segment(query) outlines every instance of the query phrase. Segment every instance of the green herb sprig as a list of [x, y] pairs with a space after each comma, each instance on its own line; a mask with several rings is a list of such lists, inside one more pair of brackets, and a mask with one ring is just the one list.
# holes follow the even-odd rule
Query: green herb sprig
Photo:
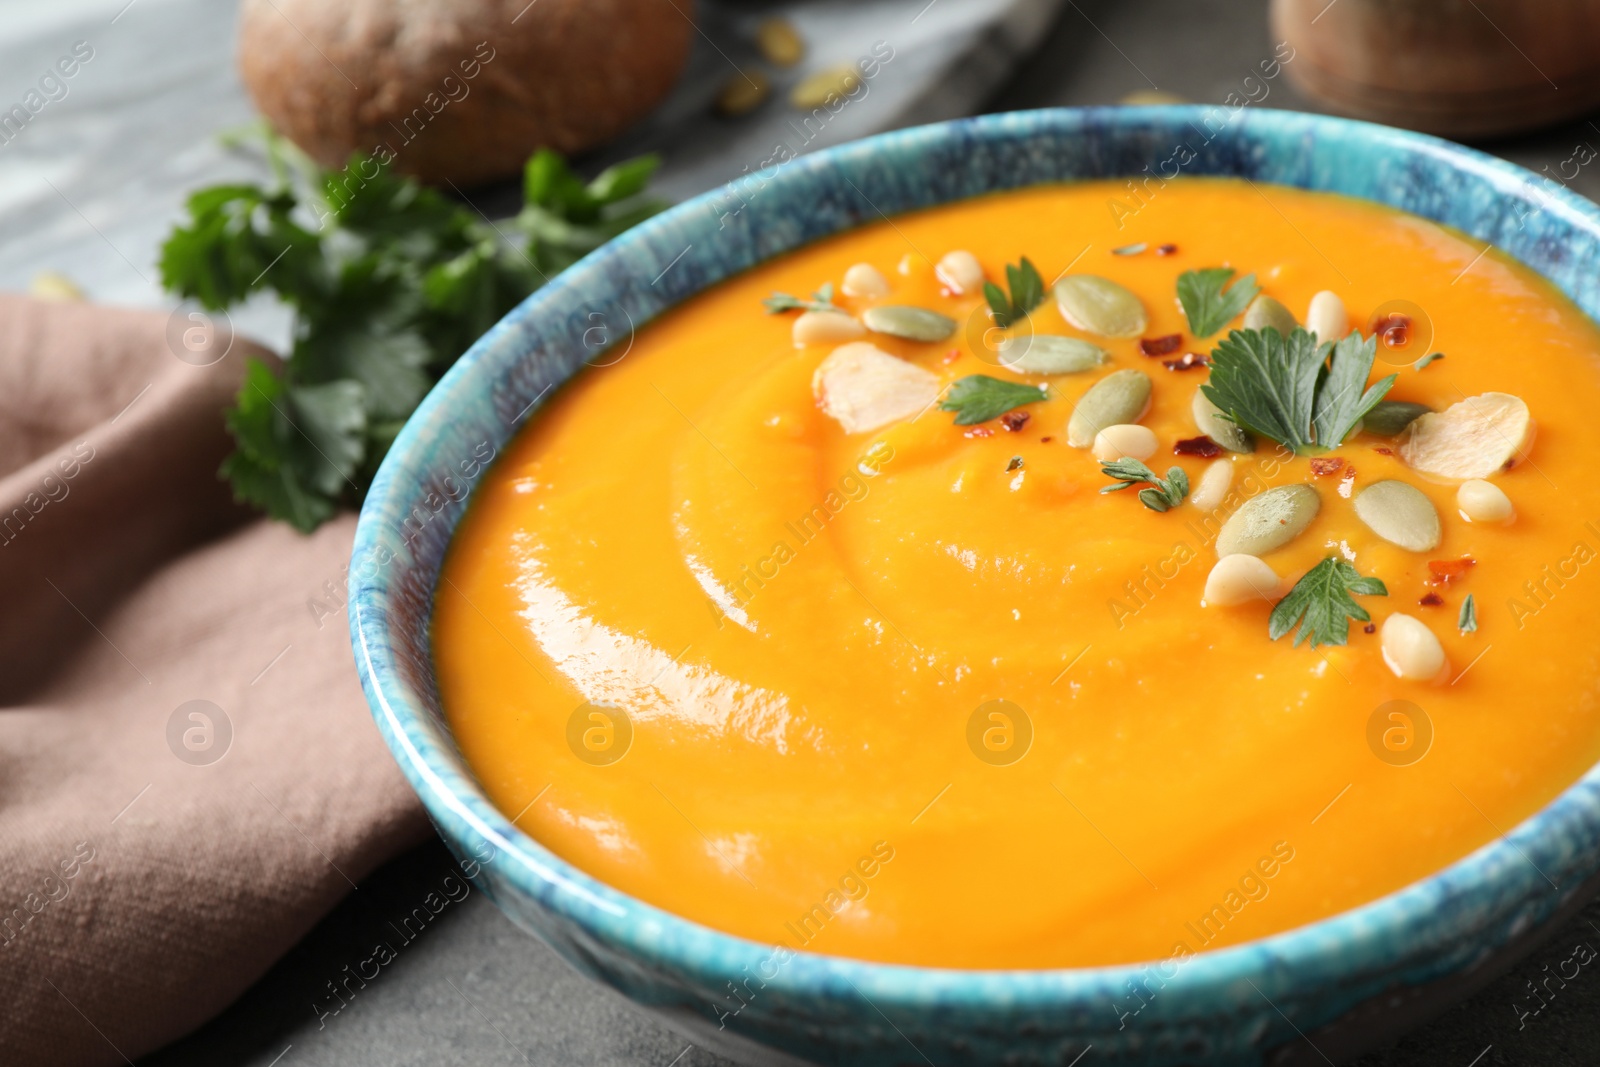
[[379, 161], [358, 155], [342, 170], [326, 172], [269, 132], [266, 149], [277, 176], [274, 188], [239, 183], [202, 189], [188, 198], [186, 221], [175, 227], [161, 248], [160, 267], [165, 288], [217, 311], [269, 292], [294, 312], [293, 340], [281, 376], [254, 360], [225, 422], [238, 447], [220, 469], [239, 498], [307, 532], [359, 501], [399, 428], [434, 382], [468, 346], [534, 289], [585, 254], [666, 206], [643, 194], [659, 160], [648, 156], [614, 166], [585, 184], [554, 151], [540, 150], [524, 168], [524, 206], [516, 217], [496, 226], [467, 205], [393, 173]]
[[1254, 274], [1246, 275], [1224, 291], [1224, 287], [1236, 272], [1233, 268], [1220, 267], [1182, 272], [1177, 281], [1177, 294], [1193, 335], [1198, 338], [1209, 338], [1246, 309], [1259, 292]]
[[969, 375], [953, 383], [939, 404], [940, 410], [957, 412], [954, 424], [960, 426], [978, 424], [997, 417], [1018, 407], [1048, 399], [1044, 388], [1004, 380], [984, 375]]
[[1029, 312], [1044, 301], [1045, 289], [1042, 277], [1027, 257], [1022, 257], [1018, 265], [1006, 265], [1006, 272], [1009, 295], [993, 282], [985, 282], [983, 291], [996, 326], [1006, 328], [1024, 319]]
[[1387, 588], [1379, 578], [1361, 576], [1350, 563], [1338, 557], [1327, 557], [1310, 570], [1274, 608], [1269, 618], [1269, 638], [1277, 640], [1299, 625], [1292, 644], [1297, 647], [1302, 641], [1309, 641], [1311, 647], [1345, 645], [1348, 641], [1348, 621], [1354, 619], [1364, 623], [1370, 621], [1370, 614], [1353, 599], [1353, 595], [1387, 595]]
[[1477, 615], [1474, 595], [1469, 593], [1464, 600], [1461, 606], [1458, 617], [1458, 629], [1462, 634], [1474, 632], [1478, 629]]
[[834, 293], [832, 283], [826, 283], [813, 294], [813, 299], [807, 300], [785, 293], [775, 291], [772, 295], [761, 302], [771, 315], [794, 310], [807, 311], [827, 311], [836, 312], [842, 310], [832, 302]]
[[1102, 473], [1116, 480], [1120, 483], [1104, 487], [1099, 491], [1103, 494], [1123, 490], [1142, 483], [1149, 483], [1150, 487], [1139, 491], [1138, 498], [1147, 508], [1157, 512], [1165, 512], [1179, 505], [1188, 494], [1190, 486], [1186, 473], [1179, 467], [1170, 468], [1165, 478], [1158, 477], [1154, 471], [1139, 460], [1124, 458], [1102, 464]]
[[1336, 343], [1317, 343], [1316, 337], [1298, 326], [1286, 339], [1276, 329], [1234, 330], [1212, 351], [1209, 382], [1201, 386], [1202, 393], [1234, 423], [1287, 446], [1300, 456], [1337, 449], [1362, 418], [1386, 395], [1398, 376], [1392, 374], [1367, 387], [1375, 357], [1376, 338], [1363, 339], [1357, 330]]

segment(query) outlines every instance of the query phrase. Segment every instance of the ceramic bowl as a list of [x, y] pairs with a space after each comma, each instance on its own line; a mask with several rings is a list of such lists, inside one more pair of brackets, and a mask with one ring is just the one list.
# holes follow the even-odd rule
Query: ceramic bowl
[[618, 238], [552, 280], [479, 340], [421, 404], [382, 464], [360, 517], [350, 575], [350, 626], [362, 682], [379, 728], [445, 839], [461, 858], [477, 858], [479, 884], [511, 918], [547, 941], [576, 968], [664, 1017], [697, 1043], [747, 1061], [862, 1065], [1071, 1064], [1092, 1045], [1093, 1064], [1328, 1062], [1383, 1040], [1480, 986], [1588, 897], [1600, 858], [1600, 771], [1592, 771], [1532, 818], [1437, 874], [1360, 908], [1278, 935], [1169, 964], [1030, 971], [965, 971], [878, 964], [781, 950], [728, 935], [669, 914], [585, 875], [521, 832], [488, 801], [459, 754], [441, 712], [429, 647], [429, 615], [442, 556], [486, 463], [584, 363], [612, 362], [637, 326], [722, 279], [808, 242], [894, 214], [1011, 187], [1128, 175], [1142, 188], [1178, 174], [1229, 175], [1362, 197], [1445, 223], [1498, 246], [1553, 281], [1591, 316], [1600, 313], [1600, 208], [1521, 168], [1437, 139], [1359, 122], [1263, 109], [1161, 107], [1045, 111], [997, 115], [895, 132], [802, 157], [675, 207]]

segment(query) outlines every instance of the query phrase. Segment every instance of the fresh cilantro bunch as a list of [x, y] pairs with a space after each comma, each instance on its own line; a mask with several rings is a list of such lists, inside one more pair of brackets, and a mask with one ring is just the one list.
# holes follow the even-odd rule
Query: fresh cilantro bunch
[[438, 378], [476, 338], [554, 274], [666, 205], [643, 195], [659, 160], [649, 155], [612, 167], [585, 184], [554, 151], [540, 150], [524, 168], [524, 207], [516, 217], [496, 226], [469, 206], [399, 175], [370, 157], [357, 156], [341, 171], [324, 171], [296, 154], [294, 173], [282, 165], [286, 144], [268, 135], [277, 187], [237, 184], [200, 189], [187, 202], [188, 220], [175, 228], [162, 247], [160, 265], [164, 287], [216, 311], [263, 293], [273, 294], [294, 310], [293, 340], [281, 376], [254, 359], [226, 423], [238, 447], [220, 469], [238, 497], [303, 531], [311, 531], [346, 505], [357, 505], [403, 422]]
[[1297, 326], [1286, 339], [1277, 329], [1234, 330], [1212, 351], [1210, 378], [1200, 391], [1234, 423], [1289, 447], [1299, 456], [1337, 449], [1363, 418], [1387, 393], [1397, 379], [1393, 374], [1367, 386], [1375, 359], [1376, 337], [1362, 338], [1357, 330], [1339, 341], [1319, 344], [1315, 336]]

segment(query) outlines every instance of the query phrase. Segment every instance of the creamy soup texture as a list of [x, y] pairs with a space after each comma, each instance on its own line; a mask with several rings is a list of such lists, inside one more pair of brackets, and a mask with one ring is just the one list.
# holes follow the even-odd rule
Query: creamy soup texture
[[[447, 558], [434, 609], [434, 650], [442, 699], [463, 753], [492, 799], [530, 835], [592, 876], [674, 914], [765, 944], [880, 961], [974, 968], [1092, 965], [1180, 956], [1289, 929], [1373, 900], [1456, 861], [1541, 808], [1600, 757], [1600, 644], [1593, 639], [1600, 553], [1599, 332], [1551, 285], [1494, 250], [1431, 223], [1352, 199], [1230, 180], [1183, 179], [1134, 202], [1121, 182], [1049, 186], [979, 198], [889, 220], [815, 244], [725, 282], [639, 330], [620, 361], [586, 370], [547, 403], [483, 479]], [[1257, 433], [1252, 452], [1215, 451], [1196, 421], [1194, 393], [1223, 369], [1215, 352], [1244, 320], [1221, 286], [1209, 300], [1227, 324], [1203, 338], [1177, 296], [1181, 275], [1229, 267], [1306, 324], [1315, 295], [1330, 291], [1377, 354], [1356, 393], [1394, 373], [1387, 399], [1427, 406], [1431, 423], [1354, 429], [1328, 450], [1300, 456]], [[1144, 376], [1150, 397], [1109, 439], [1074, 448], [1068, 423], [1091, 386], [1126, 370]], [[1344, 601], [1301, 580], [1320, 566], [1369, 620], [1343, 613], [1344, 642], [1269, 636], [1275, 604], [1295, 590], [1317, 611]], [[1274, 512], [1220, 577], [1218, 544], [1236, 510], [1288, 485], [1315, 495], [1315, 511]], [[1092, 366], [1050, 374], [1008, 369], [996, 343], [1032, 335], [1087, 342], [1056, 346], [1067, 365], [1098, 349]], [[1015, 298], [1006, 266], [1035, 265], [1044, 297], [1001, 331], [972, 270]], [[955, 321], [949, 337], [921, 341], [861, 327], [882, 307], [923, 309]], [[775, 291], [839, 308], [820, 324], [762, 307]], [[1110, 281], [1098, 311], [1058, 300], [1063, 277]], [[1124, 448], [1161, 479], [1110, 492]], [[1143, 321], [1113, 323], [1122, 292], [1134, 295]], [[1035, 397], [969, 382], [974, 376], [1038, 388]], [[976, 389], [1012, 406], [986, 417]], [[1438, 520], [1419, 533], [1416, 497]]]

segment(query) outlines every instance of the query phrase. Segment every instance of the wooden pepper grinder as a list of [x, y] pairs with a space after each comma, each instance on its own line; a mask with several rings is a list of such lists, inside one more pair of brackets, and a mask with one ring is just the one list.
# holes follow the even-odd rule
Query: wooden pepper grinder
[[1569, 119], [1600, 106], [1600, 0], [1272, 0], [1271, 19], [1274, 35], [1294, 48], [1296, 59], [1285, 68], [1299, 87], [1334, 110], [1361, 118], [1457, 138], [1483, 138], [1517, 132]]

